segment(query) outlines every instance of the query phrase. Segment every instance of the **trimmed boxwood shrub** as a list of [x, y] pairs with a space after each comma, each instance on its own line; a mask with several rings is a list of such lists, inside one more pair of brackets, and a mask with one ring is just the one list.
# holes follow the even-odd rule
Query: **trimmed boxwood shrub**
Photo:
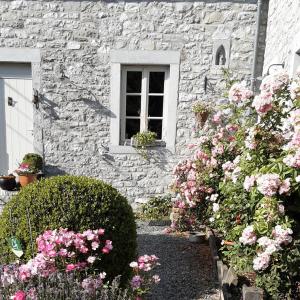
[[115, 188], [101, 181], [85, 177], [67, 176], [57, 176], [41, 180], [41, 181], [25, 187], [7, 203], [0, 218], [0, 263], [8, 263], [16, 260], [16, 256], [10, 251], [7, 240], [10, 236], [15, 236], [20, 239], [24, 249], [24, 259], [29, 259], [32, 255], [28, 217], [29, 215], [31, 227], [34, 247], [34, 252], [36, 249], [35, 240], [37, 236], [47, 229], [53, 229], [63, 227], [79, 232], [89, 229], [105, 228], [105, 238], [113, 241], [113, 250], [109, 255], [104, 255], [99, 265], [95, 267], [105, 271], [110, 279], [120, 274], [122, 275], [124, 280], [127, 279], [130, 273], [129, 263], [136, 257], [136, 227], [133, 213], [131, 207], [128, 203], [126, 198], [121, 195]]

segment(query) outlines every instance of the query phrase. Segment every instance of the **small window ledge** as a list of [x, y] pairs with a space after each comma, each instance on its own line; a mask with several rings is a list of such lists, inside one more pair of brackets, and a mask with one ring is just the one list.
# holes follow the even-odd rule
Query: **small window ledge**
[[[136, 147], [131, 146], [115, 145], [110, 145], [109, 148], [109, 153], [112, 154], [139, 154]], [[167, 151], [172, 153], [173, 154], [175, 153], [175, 149], [169, 149], [164, 146], [160, 145], [162, 146], [153, 146], [147, 147], [147, 150], [152, 151]]]

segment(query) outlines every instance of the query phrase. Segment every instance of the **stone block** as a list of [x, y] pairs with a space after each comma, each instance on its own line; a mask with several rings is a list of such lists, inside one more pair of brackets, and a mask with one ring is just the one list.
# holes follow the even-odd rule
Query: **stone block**
[[263, 300], [264, 297], [263, 296], [264, 294], [262, 289], [254, 287], [249, 287], [245, 285], [243, 285], [242, 293], [243, 299], [244, 300]]

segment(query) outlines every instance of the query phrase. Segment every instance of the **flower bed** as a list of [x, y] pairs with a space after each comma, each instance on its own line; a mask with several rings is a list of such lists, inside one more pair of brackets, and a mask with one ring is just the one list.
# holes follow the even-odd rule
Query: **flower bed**
[[34, 258], [23, 264], [18, 263], [2, 266], [0, 273], [0, 299], [26, 300], [49, 299], [88, 299], [134, 299], [138, 300], [149, 291], [149, 287], [153, 284], [157, 283], [161, 280], [157, 275], [149, 276], [147, 273], [153, 269], [158, 263], [158, 258], [154, 255], [145, 255], [138, 258], [137, 262], [130, 263], [133, 275], [128, 289], [123, 289], [119, 287], [119, 278], [115, 279], [111, 285], [105, 282], [106, 274], [104, 271], [100, 272], [95, 270], [91, 273], [92, 267], [96, 260], [101, 260], [102, 255], [108, 255], [113, 249], [112, 241], [104, 239], [104, 229], [92, 230], [87, 230], [82, 233], [77, 233], [62, 228], [58, 230], [47, 230], [37, 238], [37, 244], [38, 252]]
[[300, 227], [300, 204], [299, 200], [300, 177], [300, 71], [293, 80], [284, 72], [268, 76], [263, 80], [259, 95], [254, 96], [244, 83], [234, 83], [228, 93], [228, 102], [219, 108], [199, 133], [198, 142], [188, 146], [194, 153], [190, 159], [179, 163], [175, 168], [173, 188], [178, 194], [174, 206], [180, 208], [181, 216], [172, 225], [173, 229], [187, 230], [204, 223], [216, 229], [222, 236], [224, 241], [220, 252], [223, 260], [239, 274], [255, 274], [255, 285], [264, 289], [267, 296], [272, 299], [283, 299], [287, 297], [299, 298], [300, 266], [300, 243], [299, 239]]

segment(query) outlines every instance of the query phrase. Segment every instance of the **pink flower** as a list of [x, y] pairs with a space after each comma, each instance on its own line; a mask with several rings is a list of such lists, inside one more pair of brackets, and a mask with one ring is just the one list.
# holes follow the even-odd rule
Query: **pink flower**
[[159, 283], [160, 281], [160, 277], [157, 275], [153, 275], [152, 278], [153, 279], [155, 284]]
[[243, 230], [242, 235], [239, 240], [242, 244], [247, 245], [252, 245], [256, 242], [257, 238], [255, 233], [253, 225], [249, 225], [251, 226], [248, 226]]
[[68, 272], [72, 271], [76, 269], [76, 265], [74, 264], [68, 264], [66, 267], [66, 271]]
[[24, 291], [18, 290], [20, 291], [17, 291], [14, 295], [12, 299], [15, 300], [26, 300], [26, 293]]
[[253, 175], [249, 176], [246, 176], [244, 182], [243, 186], [246, 191], [250, 191], [251, 187], [253, 187], [255, 183], [256, 179], [257, 178]]
[[212, 118], [212, 122], [216, 124], [220, 124], [221, 122], [221, 116], [222, 116], [221, 112], [217, 112], [219, 113], [214, 114]]
[[253, 99], [252, 105], [255, 109], [259, 115], [265, 115], [268, 111], [272, 110], [273, 106], [272, 104], [273, 102], [272, 94], [270, 93], [265, 93], [257, 96], [255, 96], [254, 101]]
[[277, 192], [281, 184], [281, 182], [280, 178], [278, 174], [262, 174], [264, 175], [260, 175], [257, 179], [257, 188], [263, 195], [268, 196], [270, 197], [275, 195]]
[[255, 271], [259, 271], [264, 270], [269, 266], [270, 260], [270, 255], [264, 252], [263, 253], [259, 253], [257, 257], [253, 260], [253, 268]]
[[247, 89], [244, 83], [236, 83], [232, 85], [229, 91], [228, 99], [233, 102], [238, 102], [246, 100], [251, 98], [252, 96], [253, 98], [253, 93], [251, 90]]
[[292, 179], [288, 178], [284, 180], [283, 180], [279, 188], [279, 192], [280, 196], [282, 194], [288, 194], [290, 190], [290, 184], [291, 186], [290, 181]]

